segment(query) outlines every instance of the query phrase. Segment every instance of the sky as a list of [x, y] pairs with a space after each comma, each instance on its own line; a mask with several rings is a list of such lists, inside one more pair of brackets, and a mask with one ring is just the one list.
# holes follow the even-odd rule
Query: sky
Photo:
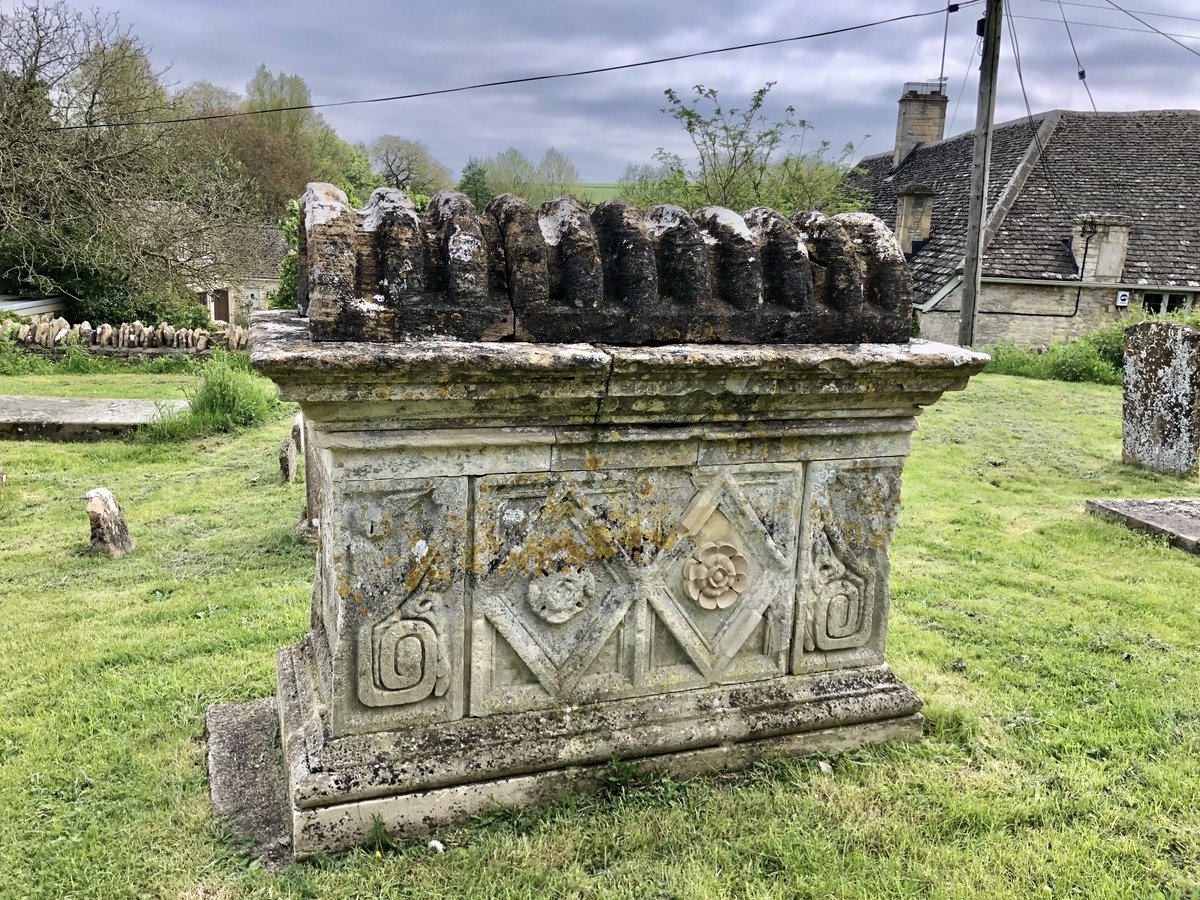
[[[318, 104], [610, 65], [833, 29], [911, 13], [945, 9], [945, 0], [757, 0], [753, 3], [716, 0], [489, 0], [403, 0], [207, 0], [92, 0], [102, 10], [116, 12], [150, 47], [152, 60], [179, 86], [203, 79], [240, 91], [259, 63], [304, 77]], [[892, 149], [897, 101], [904, 82], [936, 78], [942, 69], [944, 13], [837, 35], [618, 72], [412, 100], [328, 109], [322, 113], [346, 140], [367, 142], [385, 132], [420, 141], [457, 174], [469, 156], [489, 156], [513, 144], [535, 160], [551, 144], [575, 161], [584, 182], [615, 182], [629, 162], [648, 162], [659, 147], [688, 156], [690, 145], [681, 127], [662, 112], [665, 87], [686, 95], [696, 83], [717, 89], [730, 106], [742, 103], [763, 83], [774, 80], [767, 111], [779, 116], [787, 104], [812, 125], [799, 149], [855, 144], [854, 158]], [[1096, 107], [1102, 110], [1200, 108], [1200, 59], [1101, 0], [1062, 1]], [[1051, 108], [1090, 109], [1056, 0], [1007, 0], [1019, 46], [1026, 90], [1033, 112]], [[947, 136], [973, 128], [978, 71], [976, 25], [985, 5], [977, 2], [949, 15], [944, 70], [948, 80]], [[1191, 0], [1116, 0], [1121, 6], [1163, 31], [1200, 53], [1200, 5]], [[997, 122], [1026, 114], [1007, 30], [1000, 65]]]

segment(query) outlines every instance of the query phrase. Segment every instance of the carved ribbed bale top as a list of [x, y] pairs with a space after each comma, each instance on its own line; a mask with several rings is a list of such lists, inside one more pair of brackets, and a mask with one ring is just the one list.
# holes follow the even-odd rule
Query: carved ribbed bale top
[[377, 189], [364, 210], [353, 209], [342, 192], [328, 184], [312, 184], [305, 195], [298, 285], [299, 305], [317, 340], [406, 341], [445, 338], [473, 341], [597, 342], [624, 345], [688, 342], [729, 343], [906, 342], [910, 334], [912, 281], [896, 239], [877, 217], [866, 214], [800, 214], [790, 219], [771, 209], [756, 207], [743, 216], [722, 207], [706, 207], [691, 214], [676, 205], [658, 205], [643, 212], [620, 200], [605, 201], [590, 213], [572, 199], [551, 200], [536, 209], [512, 194], [497, 195], [480, 214], [463, 193], [443, 191], [420, 213], [402, 191]]

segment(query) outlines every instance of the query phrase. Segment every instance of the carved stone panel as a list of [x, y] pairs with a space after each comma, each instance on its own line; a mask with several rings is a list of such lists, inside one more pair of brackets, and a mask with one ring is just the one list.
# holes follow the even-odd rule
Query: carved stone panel
[[799, 673], [883, 662], [883, 650], [889, 602], [889, 547], [899, 508], [901, 460], [886, 459], [810, 463], [807, 476], [796, 583], [797, 615], [792, 650], [792, 672]]
[[336, 648], [333, 654], [331, 721], [335, 733], [344, 734], [452, 720], [462, 715], [465, 671], [463, 650], [465, 577], [466, 478], [408, 479], [339, 495], [321, 527], [321, 555], [326, 576], [319, 580], [324, 596], [319, 604]]
[[487, 476], [476, 483], [472, 608], [471, 715], [634, 696], [785, 675], [792, 626], [796, 539], [800, 499], [800, 466], [794, 465], [717, 468], [674, 468]]

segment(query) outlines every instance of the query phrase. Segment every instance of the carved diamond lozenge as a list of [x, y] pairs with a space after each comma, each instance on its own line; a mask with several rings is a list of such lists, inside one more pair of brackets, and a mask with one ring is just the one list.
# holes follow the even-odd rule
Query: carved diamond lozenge
[[739, 549], [731, 544], [720, 542], [708, 542], [699, 547], [685, 565], [683, 574], [685, 589], [689, 597], [704, 609], [725, 609], [737, 601], [749, 584], [749, 562]]

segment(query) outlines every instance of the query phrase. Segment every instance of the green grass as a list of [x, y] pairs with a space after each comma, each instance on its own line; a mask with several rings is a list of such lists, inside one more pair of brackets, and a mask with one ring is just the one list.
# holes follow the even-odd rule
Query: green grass
[[571, 190], [572, 194], [588, 200], [593, 203], [599, 203], [620, 196], [620, 185], [615, 183], [576, 183]]
[[[292, 535], [304, 487], [278, 485], [275, 449], [288, 431], [287, 421], [180, 445], [0, 443], [11, 499], [0, 507], [0, 606], [5, 612], [0, 667], [0, 889], [3, 896], [368, 897], [1130, 897], [1195, 895], [1200, 881], [1200, 570], [1196, 558], [1081, 511], [1087, 496], [1194, 496], [1197, 481], [1166, 479], [1119, 464], [1119, 389], [985, 375], [925, 413], [906, 472], [902, 519], [894, 546], [890, 659], [927, 702], [925, 740], [834, 757], [830, 776], [813, 761], [782, 762], [716, 781], [616, 783], [608, 798], [569, 800], [538, 812], [494, 815], [470, 828], [438, 831], [447, 853], [433, 855], [422, 840], [319, 860], [274, 875], [251, 866], [210, 815], [202, 722], [207, 704], [272, 694], [274, 650], [306, 630], [314, 551]], [[126, 510], [138, 550], [117, 562], [89, 556], [82, 493], [99, 483], [112, 488]]]
[[90, 398], [94, 397], [128, 399], [184, 399], [187, 390], [194, 388], [197, 378], [193, 375], [151, 375], [135, 371], [123, 374], [100, 374], [83, 377], [67, 374], [0, 376], [0, 395], [56, 396]]

